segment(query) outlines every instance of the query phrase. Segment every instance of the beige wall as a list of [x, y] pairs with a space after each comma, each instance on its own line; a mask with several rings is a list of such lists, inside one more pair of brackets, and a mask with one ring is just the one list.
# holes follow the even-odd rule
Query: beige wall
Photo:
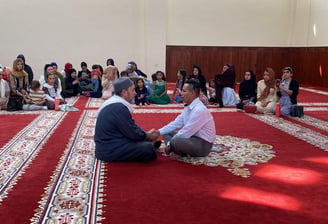
[[[53, 61], [57, 62], [61, 71], [66, 62], [71, 62], [78, 70], [81, 61], [86, 61], [90, 66], [95, 63], [104, 65], [107, 57], [113, 57], [120, 70], [124, 69], [128, 60], [135, 60], [141, 69], [150, 74], [159, 69], [165, 70], [165, 45], [231, 46], [328, 46], [327, 14], [328, 0], [222, 0], [218, 1], [208, 0], [122, 0], [118, 1], [110, 0], [58, 0], [54, 1], [32, 0], [27, 1], [15, 0], [1, 0], [1, 8], [0, 63], [11, 66], [14, 58], [20, 53], [24, 53], [28, 63], [33, 67], [37, 77], [41, 74], [44, 64]], [[313, 31], [314, 23], [316, 27], [316, 37]]]
[[168, 44], [175, 45], [196, 45], [200, 46], [204, 45], [211, 46], [286, 46], [287, 44], [291, 6], [290, 1], [282, 0], [242, 0], [227, 0], [219, 1], [205, 0], [201, 1], [193, 0], [168, 0], [169, 4], [168, 33]]

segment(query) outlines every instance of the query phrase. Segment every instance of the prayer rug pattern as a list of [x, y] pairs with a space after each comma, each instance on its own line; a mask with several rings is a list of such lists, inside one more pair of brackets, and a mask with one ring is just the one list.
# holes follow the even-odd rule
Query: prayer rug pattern
[[254, 118], [270, 125], [291, 135], [309, 143], [322, 149], [325, 151], [328, 151], [328, 140], [327, 136], [321, 134], [310, 129], [283, 119], [283, 118], [278, 117], [274, 116], [269, 116], [253, 114], [247, 114], [250, 116]]
[[299, 87], [300, 90], [303, 90], [315, 93], [324, 95], [328, 95], [328, 92], [314, 89], [307, 88], [303, 87]]
[[7, 143], [3, 148], [0, 155], [0, 171], [1, 169], [0, 178], [0, 202], [7, 196], [8, 192], [15, 185], [16, 181], [24, 172], [26, 168], [32, 161], [34, 157], [36, 157], [43, 145], [50, 136], [52, 132], [56, 129], [60, 123], [60, 121], [67, 115], [63, 112], [51, 111], [47, 111], [46, 113], [42, 113], [32, 122]]
[[246, 165], [256, 165], [259, 163], [267, 163], [271, 158], [275, 157], [275, 151], [272, 150], [272, 146], [267, 144], [262, 144], [256, 141], [252, 141], [248, 139], [231, 136], [216, 136], [212, 149], [210, 153], [207, 157], [182, 157], [177, 160], [179, 161], [189, 163], [194, 165], [198, 165], [202, 164], [206, 166], [212, 166], [210, 167], [221, 166], [226, 167], [228, 171], [229, 171], [235, 175], [240, 176], [245, 178], [250, 177], [251, 173], [248, 168], [244, 167]]
[[321, 120], [307, 115], [305, 115], [301, 118], [297, 117], [294, 117], [292, 118], [298, 121], [315, 127], [328, 132], [328, 122], [326, 121]]
[[43, 197], [39, 203], [39, 209], [36, 209], [37, 212], [32, 219], [32, 223], [95, 223], [101, 219], [98, 210], [101, 206], [102, 179], [104, 178], [102, 172], [102, 163], [97, 160], [94, 155], [94, 139], [93, 141], [95, 122], [96, 120], [95, 111], [85, 111], [78, 123], [79, 124], [72, 133], [71, 138], [59, 163], [47, 187]]

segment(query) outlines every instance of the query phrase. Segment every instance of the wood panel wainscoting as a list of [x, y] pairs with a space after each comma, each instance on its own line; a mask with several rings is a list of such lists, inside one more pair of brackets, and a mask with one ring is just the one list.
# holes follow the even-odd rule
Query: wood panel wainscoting
[[166, 76], [168, 81], [175, 81], [178, 69], [185, 69], [188, 75], [191, 74], [193, 65], [199, 65], [206, 78], [207, 82], [220, 72], [224, 64], [234, 64], [236, 71], [236, 82], [240, 82], [243, 78], [244, 71], [251, 68], [256, 74], [258, 80], [262, 79], [263, 72], [266, 67], [272, 67], [276, 73], [276, 78], [281, 78], [281, 69], [286, 66], [291, 66], [294, 71], [294, 76], [301, 84], [328, 87], [328, 47], [224, 47], [216, 46], [212, 47], [206, 46], [166, 46]]

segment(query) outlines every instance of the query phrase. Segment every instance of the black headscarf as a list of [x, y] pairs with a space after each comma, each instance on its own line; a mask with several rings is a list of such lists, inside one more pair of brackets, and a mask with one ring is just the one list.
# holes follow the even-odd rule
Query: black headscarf
[[243, 100], [250, 99], [251, 97], [255, 97], [253, 98], [256, 99], [256, 92], [257, 88], [256, 77], [253, 71], [252, 70], [248, 70], [245, 72], [249, 72], [251, 75], [251, 79], [249, 80], [245, 80], [245, 79], [240, 83], [239, 94], [240, 99]]

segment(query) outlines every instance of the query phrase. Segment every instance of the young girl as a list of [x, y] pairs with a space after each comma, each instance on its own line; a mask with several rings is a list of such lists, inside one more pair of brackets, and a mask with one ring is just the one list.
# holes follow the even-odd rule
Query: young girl
[[185, 81], [186, 75], [186, 71], [182, 69], [180, 69], [179, 71], [178, 69], [176, 84], [173, 94], [172, 99], [172, 101], [179, 103], [183, 103], [182, 102], [181, 92]]
[[215, 84], [215, 80], [213, 79], [212, 78], [209, 82], [209, 94], [208, 92], [209, 99], [209, 103], [211, 104], [215, 104], [217, 103], [216, 96]]
[[135, 90], [136, 92], [135, 99], [135, 103], [136, 105], [140, 105], [141, 102], [142, 104], [143, 105], [148, 104], [147, 96], [148, 94], [147, 87], [146, 89], [145, 83], [143, 78], [138, 78], [136, 81], [136, 86]]
[[55, 82], [55, 78], [56, 80], [55, 74], [47, 74], [46, 82], [43, 87], [42, 89], [45, 93], [47, 102], [46, 103], [47, 107], [52, 110], [55, 109], [55, 98], [57, 97], [59, 100], [60, 104], [64, 104], [64, 102], [65, 102], [60, 93], [57, 85]]
[[28, 98], [25, 99], [26, 104], [23, 105], [23, 110], [31, 111], [38, 110], [46, 110], [48, 109], [46, 105], [46, 96], [43, 90], [40, 89], [40, 82], [36, 80], [33, 80], [31, 83], [31, 89], [29, 95], [28, 93]]
[[148, 96], [148, 100], [155, 104], [166, 104], [170, 103], [171, 100], [167, 93], [167, 89], [165, 80], [164, 73], [161, 71], [157, 71], [156, 74], [156, 79], [158, 79], [154, 82], [153, 83], [153, 87], [154, 91], [153, 94], [152, 94]]
[[89, 95], [90, 97], [95, 98], [100, 98], [102, 95], [101, 77], [102, 74], [100, 70], [98, 69], [93, 69], [91, 73], [91, 74], [92, 89]]

